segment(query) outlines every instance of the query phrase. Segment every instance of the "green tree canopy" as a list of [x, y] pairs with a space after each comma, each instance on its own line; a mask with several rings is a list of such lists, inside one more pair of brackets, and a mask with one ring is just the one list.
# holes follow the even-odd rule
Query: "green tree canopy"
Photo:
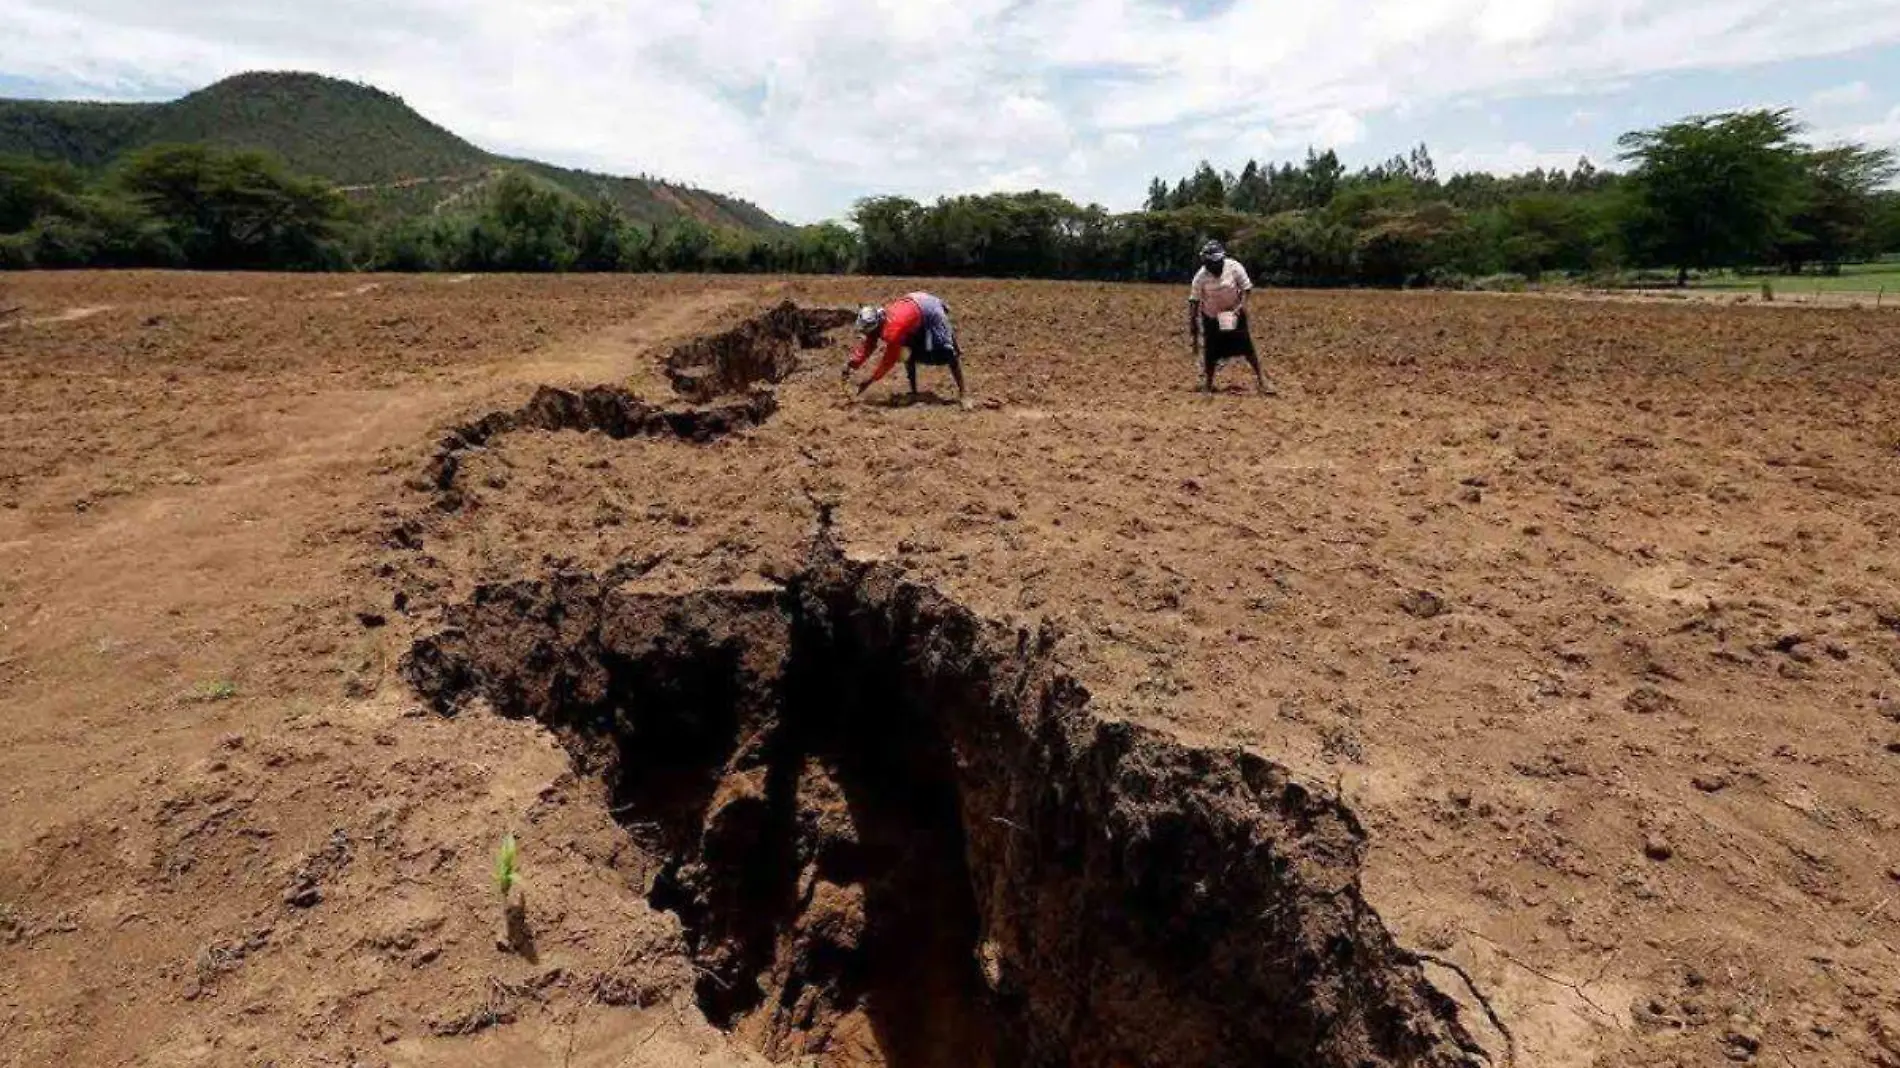
[[83, 190], [83, 176], [77, 168], [65, 163], [52, 163], [21, 157], [0, 157], [0, 234], [11, 234], [26, 230], [42, 215], [61, 212], [71, 206], [72, 202]]
[[193, 266], [224, 269], [313, 268], [327, 266], [341, 258], [333, 240], [345, 213], [341, 196], [324, 181], [291, 175], [276, 158], [256, 151], [227, 152], [195, 144], [154, 146], [133, 154], [119, 167], [117, 183], [135, 203], [152, 215]]
[[1876, 254], [1900, 253], [1900, 191], [1886, 190], [1874, 195], [1870, 212], [1871, 218], [1870, 229], [1871, 233], [1870, 244]]
[[1795, 139], [1800, 127], [1786, 108], [1732, 112], [1691, 118], [1653, 129], [1625, 134], [1619, 141], [1624, 159], [1635, 164], [1630, 232], [1633, 245], [1656, 261], [1674, 266], [1685, 283], [1689, 269], [1744, 264], [1762, 259], [1788, 231], [1788, 220], [1799, 202], [1803, 186], [1802, 147]]
[[1215, 208], [1226, 206], [1227, 184], [1219, 173], [1206, 161], [1202, 161], [1188, 181], [1186, 201], [1177, 207], [1197, 206]]
[[1892, 151], [1850, 144], [1805, 153], [1801, 160], [1804, 179], [1798, 206], [1789, 221], [1788, 232], [1778, 246], [1778, 258], [1796, 273], [1811, 262], [1835, 265], [1850, 258], [1880, 253], [1878, 206], [1874, 194], [1898, 173]]

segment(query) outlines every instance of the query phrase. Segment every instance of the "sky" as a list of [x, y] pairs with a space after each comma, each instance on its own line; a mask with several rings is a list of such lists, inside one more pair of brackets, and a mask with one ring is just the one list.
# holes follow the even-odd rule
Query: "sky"
[[1900, 0], [1045, 0], [0, 0], [0, 96], [165, 100], [242, 70], [307, 70], [375, 84], [483, 148], [617, 174], [651, 174], [742, 196], [795, 223], [842, 217], [860, 196], [893, 193], [928, 199], [947, 194], [1043, 188], [1119, 210], [1138, 207], [1151, 176], [1184, 176], [1201, 158], [1235, 170], [1248, 159], [1301, 159], [1309, 146], [1336, 149], [1350, 167], [1381, 160], [1424, 141], [1442, 173], [1572, 165], [1581, 156], [1613, 166], [1617, 135], [1691, 114], [1755, 106], [1795, 106], [1817, 143], [1847, 139], [1900, 148]]

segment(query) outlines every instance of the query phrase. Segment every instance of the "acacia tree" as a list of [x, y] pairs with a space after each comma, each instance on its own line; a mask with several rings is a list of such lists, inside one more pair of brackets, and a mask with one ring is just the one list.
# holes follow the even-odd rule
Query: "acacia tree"
[[161, 224], [192, 266], [203, 268], [315, 268], [335, 265], [341, 256], [333, 241], [345, 213], [343, 198], [323, 180], [292, 175], [275, 156], [255, 151], [226, 152], [202, 145], [156, 145], [133, 154], [119, 167], [118, 186]]
[[851, 216], [861, 235], [867, 269], [874, 273], [901, 274], [911, 272], [915, 249], [914, 230], [923, 208], [916, 201], [896, 196], [881, 196], [858, 201]]
[[1807, 153], [1802, 160], [1805, 179], [1800, 205], [1790, 220], [1790, 232], [1778, 246], [1778, 257], [1795, 274], [1808, 263], [1821, 263], [1832, 267], [1857, 256], [1877, 253], [1877, 203], [1874, 193], [1897, 174], [1893, 152], [1884, 149], [1874, 150], [1861, 145], [1849, 144]]
[[1871, 209], [1870, 244], [1875, 255], [1900, 252], [1900, 191], [1888, 190], [1873, 195]]
[[1795, 138], [1800, 128], [1789, 109], [1743, 111], [1693, 117], [1654, 129], [1625, 134], [1619, 141], [1623, 159], [1634, 163], [1630, 225], [1632, 245], [1657, 263], [1677, 267], [1679, 285], [1686, 285], [1689, 270], [1763, 261], [1788, 230], [1788, 221], [1799, 204], [1803, 185], [1802, 146]]
[[84, 177], [77, 167], [64, 163], [55, 163], [21, 157], [0, 157], [0, 235], [24, 231], [43, 215], [58, 211], [83, 192]]

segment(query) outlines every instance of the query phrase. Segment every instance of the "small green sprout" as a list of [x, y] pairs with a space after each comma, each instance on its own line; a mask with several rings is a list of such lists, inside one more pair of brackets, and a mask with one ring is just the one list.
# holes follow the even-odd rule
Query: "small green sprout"
[[509, 832], [502, 840], [497, 854], [494, 874], [495, 884], [500, 895], [505, 901], [519, 881], [518, 856], [518, 846], [513, 835]]
[[237, 686], [230, 680], [221, 679], [202, 682], [195, 686], [189, 699], [206, 703], [224, 701], [234, 698], [238, 692]]

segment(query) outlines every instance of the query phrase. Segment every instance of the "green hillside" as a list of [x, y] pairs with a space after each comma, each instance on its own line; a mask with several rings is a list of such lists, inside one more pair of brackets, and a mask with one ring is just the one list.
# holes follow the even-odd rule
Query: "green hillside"
[[460, 203], [510, 170], [522, 170], [586, 197], [607, 197], [636, 222], [656, 223], [686, 215], [715, 226], [754, 231], [781, 230], [785, 225], [748, 202], [702, 190], [644, 179], [607, 176], [492, 155], [426, 119], [395, 96], [366, 85], [305, 73], [245, 73], [228, 78], [174, 101], [146, 105], [0, 99], [0, 153], [69, 162], [89, 170], [104, 167], [129, 150], [156, 143], [205, 143], [222, 147], [264, 149], [281, 156], [293, 170], [333, 181], [375, 216], [413, 215]]
[[41, 159], [66, 161], [87, 169], [103, 167], [128, 148], [143, 143], [157, 108], [153, 105], [0, 99], [0, 153], [30, 156]]

